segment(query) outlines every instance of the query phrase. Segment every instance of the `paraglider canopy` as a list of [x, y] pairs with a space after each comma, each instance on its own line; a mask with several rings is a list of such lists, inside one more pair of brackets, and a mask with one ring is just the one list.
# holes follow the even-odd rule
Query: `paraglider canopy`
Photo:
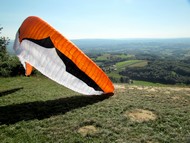
[[43, 74], [62, 85], [63, 85], [77, 92], [88, 95], [98, 95], [110, 93], [114, 93], [114, 87], [112, 83], [106, 74], [86, 55], [80, 50], [77, 46], [67, 39], [43, 20], [35, 16], [31, 16], [24, 20], [24, 21], [20, 27], [16, 35], [15, 42], [13, 47], [16, 53], [24, 67], [26, 71], [26, 75], [29, 76], [32, 71], [32, 67], [34, 67], [38, 70]]

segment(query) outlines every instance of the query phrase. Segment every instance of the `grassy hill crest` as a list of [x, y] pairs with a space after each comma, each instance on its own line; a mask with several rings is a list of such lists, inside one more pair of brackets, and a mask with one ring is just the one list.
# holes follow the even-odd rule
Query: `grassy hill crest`
[[169, 86], [153, 84], [146, 85], [141, 83], [141, 85], [133, 84], [115, 84], [115, 94], [112, 96], [84, 96], [67, 89], [44, 77], [38, 76], [36, 77], [27, 77], [1, 78], [0, 83], [0, 139], [2, 143], [5, 142], [148, 142], [155, 142], [159, 143], [166, 142], [187, 142], [190, 136], [190, 126], [188, 126], [190, 117], [190, 87]]

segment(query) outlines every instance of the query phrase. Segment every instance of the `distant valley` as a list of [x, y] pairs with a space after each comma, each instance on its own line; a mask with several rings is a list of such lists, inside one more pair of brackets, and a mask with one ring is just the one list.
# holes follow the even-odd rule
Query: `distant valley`
[[[174, 39], [86, 39], [72, 40], [72, 42], [76, 45], [83, 51], [88, 54], [93, 53], [121, 53], [132, 54], [136, 55], [141, 54], [158, 55], [164, 57], [168, 57], [178, 59], [190, 57], [190, 38], [178, 38]], [[14, 54], [14, 52], [12, 48], [13, 46], [14, 41], [10, 39], [10, 42], [8, 46], [8, 52], [12, 54]]]

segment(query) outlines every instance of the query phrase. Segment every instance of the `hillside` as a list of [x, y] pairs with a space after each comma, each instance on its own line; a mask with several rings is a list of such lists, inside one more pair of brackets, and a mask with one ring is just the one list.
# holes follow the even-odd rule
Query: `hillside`
[[189, 124], [190, 120], [190, 87], [166, 86], [159, 86], [156, 84], [148, 85], [139, 85], [115, 84], [115, 94], [112, 96], [84, 96], [67, 89], [42, 76], [30, 77], [0, 78], [0, 137], [1, 143], [8, 142], [77, 142], [129, 142], [140, 143], [138, 142], [153, 143], [185, 143], [190, 137], [190, 128]]

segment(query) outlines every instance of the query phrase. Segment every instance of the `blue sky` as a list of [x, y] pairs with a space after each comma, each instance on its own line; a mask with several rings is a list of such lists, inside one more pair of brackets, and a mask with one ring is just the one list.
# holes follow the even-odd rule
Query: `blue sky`
[[70, 39], [93, 38], [173, 38], [190, 37], [190, 0], [5, 0], [1, 1], [0, 18], [0, 26], [3, 27], [2, 35], [14, 39], [16, 33], [19, 27], [25, 18], [29, 16], [34, 15], [40, 17], [46, 21], [61, 33], [65, 36]]

